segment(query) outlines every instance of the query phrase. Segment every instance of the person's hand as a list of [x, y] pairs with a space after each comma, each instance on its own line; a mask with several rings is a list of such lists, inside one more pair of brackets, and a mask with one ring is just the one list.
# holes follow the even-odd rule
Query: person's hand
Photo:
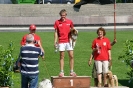
[[111, 57], [109, 57], [109, 61], [113, 60], [111, 58]]
[[56, 44], [54, 44], [54, 48], [56, 49]]
[[88, 62], [89, 67], [90, 65], [91, 67], [92, 62], [90, 59]]
[[114, 38], [113, 45], [118, 42], [117, 41], [116, 39], [115, 39]]
[[116, 43], [117, 41], [115, 38], [113, 42]]
[[111, 44], [112, 47], [117, 41], [115, 38], [114, 40]]
[[89, 66], [91, 66], [93, 58], [93, 52], [90, 56], [88, 63]]
[[96, 50], [99, 52], [101, 48], [97, 43], [96, 46]]
[[58, 46], [57, 42], [55, 43], [54, 44], [54, 45], [55, 50]]
[[45, 61], [44, 56], [42, 56], [42, 60]]

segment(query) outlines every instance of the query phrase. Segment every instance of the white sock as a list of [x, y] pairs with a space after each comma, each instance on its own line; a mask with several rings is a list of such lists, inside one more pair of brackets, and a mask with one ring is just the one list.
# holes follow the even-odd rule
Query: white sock
[[70, 73], [74, 72], [72, 71], [74, 70], [70, 70]]
[[64, 73], [64, 71], [62, 70], [60, 71]]

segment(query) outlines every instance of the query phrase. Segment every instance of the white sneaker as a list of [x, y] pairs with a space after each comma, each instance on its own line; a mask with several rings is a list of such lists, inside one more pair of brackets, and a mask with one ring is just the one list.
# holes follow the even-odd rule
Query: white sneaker
[[59, 77], [64, 77], [64, 72], [60, 72], [59, 75]]
[[71, 76], [76, 77], [77, 76], [75, 72], [71, 72], [70, 75]]

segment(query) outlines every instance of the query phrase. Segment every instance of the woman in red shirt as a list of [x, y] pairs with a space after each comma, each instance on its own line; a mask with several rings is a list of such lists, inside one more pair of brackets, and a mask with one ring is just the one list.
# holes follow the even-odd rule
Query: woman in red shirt
[[94, 59], [97, 71], [98, 85], [98, 87], [101, 87], [102, 79], [101, 80], [102, 72], [104, 74], [103, 77], [104, 75], [103, 79], [104, 77], [103, 82], [104, 80], [104, 85], [108, 84], [107, 83], [106, 76], [107, 71], [108, 73], [108, 68], [109, 62], [111, 59], [111, 47], [109, 39], [105, 37], [106, 33], [104, 28], [100, 27], [97, 31], [98, 38], [97, 36], [97, 38], [93, 40], [92, 47], [94, 54]]

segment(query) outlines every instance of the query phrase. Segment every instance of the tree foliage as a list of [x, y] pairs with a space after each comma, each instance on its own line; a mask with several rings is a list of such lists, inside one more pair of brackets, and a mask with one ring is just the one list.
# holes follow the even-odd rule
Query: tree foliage
[[6, 48], [4, 48], [1, 44], [0, 47], [0, 85], [1, 87], [10, 86], [13, 84], [13, 72], [14, 74], [13, 69], [13, 65], [14, 61], [13, 54], [14, 47], [13, 46], [13, 42], [11, 42], [8, 46], [7, 50]]
[[133, 39], [129, 39], [131, 40], [126, 40], [124, 43], [124, 48], [122, 52], [119, 56], [118, 59], [122, 59], [127, 66], [128, 71], [127, 74], [130, 78], [129, 83], [133, 83]]

